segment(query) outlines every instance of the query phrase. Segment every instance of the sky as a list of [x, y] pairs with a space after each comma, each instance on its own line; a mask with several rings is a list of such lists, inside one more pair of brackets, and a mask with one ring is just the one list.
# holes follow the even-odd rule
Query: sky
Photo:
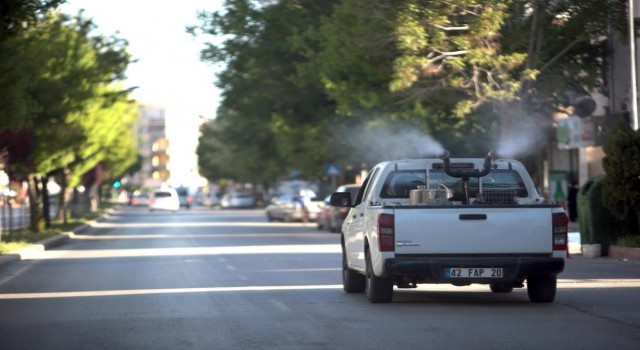
[[59, 8], [64, 14], [75, 15], [80, 9], [84, 9], [84, 17], [92, 19], [97, 28], [98, 33], [106, 36], [115, 35], [129, 42], [128, 51], [136, 62], [129, 65], [127, 72], [127, 79], [124, 83], [126, 87], [138, 87], [131, 95], [141, 103], [164, 108], [166, 112], [166, 128], [170, 146], [169, 150], [171, 179], [172, 184], [177, 185], [198, 180], [195, 151], [198, 135], [198, 127], [203, 120], [214, 118], [219, 98], [219, 90], [214, 86], [215, 74], [220, 68], [208, 63], [200, 62], [200, 52], [204, 47], [204, 43], [213, 39], [212, 37], [194, 37], [185, 31], [185, 26], [201, 24], [197, 17], [198, 11], [212, 12], [223, 8], [223, 0], [182, 0], [178, 1], [158, 0], [69, 0]]

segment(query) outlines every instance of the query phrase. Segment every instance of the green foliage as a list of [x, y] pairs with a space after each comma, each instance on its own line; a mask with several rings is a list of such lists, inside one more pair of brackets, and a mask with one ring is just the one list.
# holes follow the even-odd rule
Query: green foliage
[[631, 235], [627, 236], [621, 237], [616, 241], [616, 245], [623, 247], [636, 248], [640, 248], [640, 235]]
[[627, 123], [620, 121], [608, 136], [607, 140], [603, 148], [606, 156], [603, 160], [603, 165], [607, 176], [604, 181], [603, 195], [605, 205], [620, 219], [626, 218], [630, 215], [637, 216], [640, 211], [640, 131], [633, 131]]
[[339, 1], [330, 15], [323, 17], [315, 30], [308, 32], [307, 40], [315, 43], [314, 50], [305, 52], [308, 62], [300, 64], [299, 69], [303, 73], [316, 75], [329, 97], [336, 102], [338, 112], [350, 114], [359, 109], [377, 109], [389, 107], [388, 87], [393, 71], [392, 65], [395, 52], [393, 36], [393, 25], [389, 20], [393, 15], [395, 8], [387, 4], [362, 0], [352, 0], [350, 1]]
[[[33, 153], [23, 159], [32, 162], [31, 171], [41, 174], [46, 174], [78, 161], [77, 152], [91, 152], [92, 148], [85, 143], [96, 143], [88, 139], [104, 136], [95, 129], [113, 129], [113, 122], [94, 115], [87, 118], [85, 112], [89, 103], [99, 104], [100, 109], [106, 108], [117, 101], [113, 96], [123, 95], [120, 90], [106, 89], [107, 84], [122, 78], [130, 59], [125, 50], [126, 42], [116, 38], [91, 37], [90, 32], [95, 28], [91, 22], [79, 17], [73, 19], [58, 13], [49, 13], [40, 20], [38, 25], [28, 28], [20, 38], [14, 38], [1, 44], [17, 43], [17, 47], [25, 48], [24, 52], [33, 54], [26, 57], [23, 52], [10, 51], [17, 55], [13, 59], [12, 69], [26, 82], [19, 94], [11, 96], [17, 99], [14, 103], [29, 106], [21, 110], [8, 106], [5, 111], [9, 115], [15, 115], [10, 111], [16, 111], [15, 118], [6, 123], [2, 123], [2, 127], [18, 126], [17, 130], [28, 129], [33, 139]], [[101, 127], [95, 125], [97, 119], [105, 122]], [[16, 92], [16, 86], [6, 89]], [[6, 87], [0, 83], [0, 89]], [[17, 164], [9, 164], [10, 168]]]
[[0, 43], [8, 37], [21, 33], [25, 27], [31, 26], [38, 21], [38, 17], [49, 10], [55, 8], [66, 0], [3, 0], [0, 6]]
[[202, 53], [203, 59], [226, 63], [227, 69], [219, 75], [218, 86], [224, 90], [223, 99], [216, 119], [203, 127], [198, 152], [200, 173], [211, 181], [227, 177], [240, 181], [268, 184], [274, 182], [280, 174], [287, 173], [294, 168], [308, 174], [316, 174], [323, 161], [317, 161], [322, 155], [322, 148], [315, 145], [324, 143], [321, 133], [321, 126], [314, 132], [307, 128], [311, 125], [323, 125], [325, 112], [332, 113], [332, 104], [327, 101], [318, 83], [298, 73], [296, 64], [307, 61], [301, 53], [304, 49], [303, 34], [327, 8], [314, 3], [303, 4], [293, 1], [285, 1], [272, 5], [259, 8], [251, 1], [227, 1], [227, 12], [210, 14], [204, 17], [205, 22], [200, 28], [204, 33], [226, 35], [221, 44], [208, 46]]
[[[74, 187], [80, 184], [82, 176], [99, 164], [103, 165], [106, 172], [112, 176], [119, 177], [128, 171], [138, 160], [137, 142], [133, 133], [133, 126], [138, 117], [138, 108], [136, 103], [126, 100], [126, 95], [118, 95], [119, 99], [115, 99], [110, 94], [119, 93], [120, 89], [108, 87], [96, 99], [89, 101], [84, 112], [74, 114], [69, 116], [73, 123], [79, 125], [83, 128], [85, 137], [81, 147], [74, 147], [72, 169], [69, 185]], [[105, 103], [104, 96], [110, 96], [109, 103]]]

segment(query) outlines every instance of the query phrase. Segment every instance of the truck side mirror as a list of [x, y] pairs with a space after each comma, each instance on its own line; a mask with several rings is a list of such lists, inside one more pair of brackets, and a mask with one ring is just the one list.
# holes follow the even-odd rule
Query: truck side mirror
[[337, 207], [351, 207], [351, 193], [349, 192], [336, 192], [331, 195], [330, 202], [331, 205]]

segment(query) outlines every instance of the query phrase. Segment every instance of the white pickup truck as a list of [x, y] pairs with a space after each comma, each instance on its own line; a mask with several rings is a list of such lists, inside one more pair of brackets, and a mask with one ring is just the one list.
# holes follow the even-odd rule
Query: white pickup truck
[[368, 300], [374, 303], [391, 302], [393, 295], [394, 284], [398, 288], [414, 288], [420, 283], [444, 283], [463, 286], [475, 283], [488, 284], [492, 292], [507, 293], [526, 284], [530, 302], [553, 302], [556, 293], [557, 275], [564, 270], [567, 245], [568, 219], [562, 207], [547, 204], [538, 194], [530, 177], [524, 166], [516, 160], [500, 159], [492, 152], [485, 158], [451, 159], [446, 151], [439, 158], [389, 161], [378, 164], [370, 171], [355, 199], [348, 192], [336, 192], [331, 197], [331, 205], [351, 208], [342, 228], [341, 240], [343, 256], [343, 288], [348, 293], [366, 293]]

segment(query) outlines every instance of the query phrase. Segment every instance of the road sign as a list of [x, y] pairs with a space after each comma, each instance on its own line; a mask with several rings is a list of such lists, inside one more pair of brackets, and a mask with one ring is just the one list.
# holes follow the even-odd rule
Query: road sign
[[339, 164], [335, 163], [330, 163], [325, 165], [325, 174], [328, 176], [339, 176], [341, 173], [341, 169]]

